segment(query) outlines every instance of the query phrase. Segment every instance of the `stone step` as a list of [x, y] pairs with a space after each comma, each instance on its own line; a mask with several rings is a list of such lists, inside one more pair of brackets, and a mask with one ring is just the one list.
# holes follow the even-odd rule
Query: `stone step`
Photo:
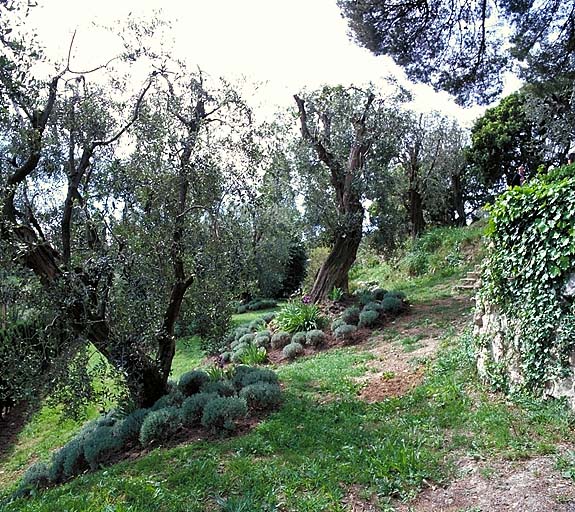
[[475, 290], [479, 288], [479, 286], [474, 284], [459, 284], [454, 286], [454, 289], [459, 290]]
[[465, 278], [461, 278], [460, 281], [462, 283], [476, 283], [478, 280], [476, 278], [466, 277]]

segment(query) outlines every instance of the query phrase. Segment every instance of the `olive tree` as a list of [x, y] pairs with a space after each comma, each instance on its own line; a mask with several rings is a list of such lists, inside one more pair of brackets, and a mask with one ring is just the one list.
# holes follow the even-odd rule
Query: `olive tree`
[[[254, 166], [249, 152], [251, 112], [231, 86], [221, 79], [208, 82], [204, 73], [189, 73], [181, 64], [159, 59], [131, 100], [121, 93], [128, 88], [121, 78], [126, 69], [111, 61], [99, 70], [106, 80], [91, 81], [93, 74], [75, 70], [70, 58], [49, 80], [33, 78], [34, 51], [14, 35], [8, 22], [1, 22], [4, 66], [2, 74], [2, 144], [5, 163], [2, 167], [0, 237], [13, 255], [12, 261], [36, 276], [49, 299], [54, 317], [66, 328], [67, 355], [90, 342], [122, 377], [134, 401], [147, 407], [165, 392], [175, 350], [175, 327], [188, 289], [210, 276], [225, 274], [229, 240], [223, 230], [225, 214], [243, 183], [245, 170]], [[126, 64], [150, 57], [141, 46], [132, 45], [114, 62]], [[213, 267], [216, 260], [223, 264], [218, 270]]]
[[310, 295], [312, 301], [320, 301], [326, 298], [334, 287], [348, 292], [348, 272], [354, 262], [363, 233], [363, 224], [365, 211], [363, 202], [366, 184], [366, 168], [372, 164], [384, 169], [394, 156], [396, 141], [393, 130], [397, 99], [385, 99], [370, 89], [337, 87], [329, 87], [304, 95], [294, 96], [298, 111], [299, 124], [303, 142], [302, 151], [298, 157], [304, 179], [307, 208], [315, 211], [331, 245], [331, 251], [316, 276]]

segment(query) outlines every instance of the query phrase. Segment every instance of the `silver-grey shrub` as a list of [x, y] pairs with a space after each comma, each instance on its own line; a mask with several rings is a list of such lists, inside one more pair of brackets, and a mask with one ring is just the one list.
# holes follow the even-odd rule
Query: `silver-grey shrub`
[[227, 431], [235, 430], [236, 426], [236, 420], [245, 417], [247, 413], [247, 404], [245, 398], [233, 397], [221, 397], [210, 401], [205, 405], [201, 421], [202, 425], [216, 431], [229, 430]]
[[[243, 370], [234, 376], [234, 382], [237, 389], [242, 389], [242, 388], [258, 382], [268, 382], [274, 384], [278, 384], [278, 375], [273, 371], [266, 368], [250, 368], [250, 371]], [[248, 366], [243, 368], [249, 368]]]
[[150, 409], [150, 411], [154, 411], [162, 409], [169, 407], [178, 407], [182, 404], [186, 397], [177, 387], [176, 389], [158, 399]]
[[96, 470], [100, 465], [114, 454], [119, 452], [125, 447], [122, 439], [118, 434], [116, 428], [109, 426], [102, 426], [92, 431], [85, 439], [83, 444], [84, 456], [91, 469]]
[[305, 345], [306, 343], [306, 332], [298, 332], [294, 334], [293, 335], [291, 341], [293, 343], [298, 343], [301, 345]]
[[159, 410], [150, 412], [145, 418], [142, 424], [139, 437], [140, 442], [144, 447], [155, 441], [160, 442], [165, 441], [175, 433], [179, 427], [181, 421], [179, 411], [176, 407], [169, 407]]
[[346, 323], [344, 319], [340, 317], [337, 317], [331, 324], [331, 328], [332, 332], [342, 325], [345, 325]]
[[218, 393], [199, 393], [186, 399], [182, 405], [180, 412], [181, 419], [184, 426], [190, 426], [197, 425], [200, 423], [205, 405], [210, 401], [219, 397]]
[[192, 370], [181, 375], [181, 376], [178, 382], [178, 387], [183, 394], [187, 397], [199, 392], [200, 388], [205, 382], [209, 381], [209, 375], [205, 371], [201, 370]]
[[378, 320], [379, 314], [376, 310], [367, 310], [361, 312], [358, 325], [360, 327], [368, 327], [372, 325]]
[[274, 384], [267, 382], [257, 382], [243, 388], [240, 392], [240, 397], [245, 399], [250, 409], [264, 410], [277, 407], [281, 402], [281, 390], [278, 384]]
[[241, 344], [243, 343], [247, 344], [250, 344], [253, 340], [255, 338], [255, 334], [250, 332], [250, 333], [245, 334], [237, 341]]
[[282, 353], [284, 357], [291, 360], [295, 359], [304, 353], [304, 349], [302, 345], [296, 342], [291, 342], [282, 349]]
[[130, 414], [122, 421], [117, 423], [115, 427], [117, 434], [122, 440], [124, 444], [133, 443], [139, 440], [139, 436], [142, 424], [146, 416], [150, 411], [147, 409], [137, 409]]
[[272, 336], [271, 340], [271, 344], [272, 348], [277, 349], [281, 349], [291, 342], [291, 335], [284, 331], [278, 331]]
[[370, 302], [364, 306], [362, 311], [369, 311], [371, 310], [380, 312], [383, 308], [382, 304], [379, 302]]
[[353, 325], [346, 324], [337, 328], [334, 334], [336, 339], [340, 340], [347, 341], [351, 340], [353, 335], [357, 331], [357, 327]]
[[254, 344], [258, 347], [268, 348], [270, 345], [270, 336], [268, 335], [258, 333], [255, 338], [253, 342], [253, 344]]
[[211, 381], [204, 384], [201, 389], [201, 393], [214, 393], [220, 396], [229, 397], [235, 395], [236, 391], [233, 385], [233, 383], [227, 380], [217, 380], [215, 381]]
[[311, 330], [306, 333], [306, 344], [315, 347], [321, 346], [325, 341], [325, 335], [323, 331], [315, 329], [317, 330]]
[[351, 325], [355, 325], [358, 323], [360, 310], [357, 306], [353, 306], [346, 308], [343, 312], [341, 316], [345, 323]]
[[385, 313], [392, 314], [396, 314], [400, 312], [403, 308], [403, 303], [401, 299], [396, 296], [393, 296], [389, 294], [382, 300], [382, 308]]
[[19, 485], [17, 493], [19, 495], [24, 493], [28, 493], [34, 489], [40, 489], [49, 485], [50, 481], [50, 468], [45, 462], [38, 462], [30, 467], [24, 474]]

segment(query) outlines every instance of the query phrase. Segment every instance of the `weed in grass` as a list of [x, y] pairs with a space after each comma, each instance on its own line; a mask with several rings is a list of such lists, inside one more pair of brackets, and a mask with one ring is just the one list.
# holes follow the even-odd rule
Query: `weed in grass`
[[556, 462], [556, 469], [561, 472], [561, 474], [564, 478], [568, 478], [575, 481], [575, 451], [571, 450], [564, 454], [557, 457]]
[[400, 343], [402, 346], [405, 352], [412, 352], [422, 347], [422, 344], [418, 342], [426, 336], [422, 334], [417, 334], [419, 335], [404, 337], [400, 339]]
[[482, 478], [488, 480], [492, 478], [495, 475], [496, 471], [495, 469], [489, 466], [487, 466], [480, 469], [479, 472]]

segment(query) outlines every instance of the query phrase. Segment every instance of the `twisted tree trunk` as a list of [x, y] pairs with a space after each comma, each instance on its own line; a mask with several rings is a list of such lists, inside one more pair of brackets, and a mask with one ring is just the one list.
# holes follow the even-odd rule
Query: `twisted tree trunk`
[[362, 238], [362, 230], [364, 211], [361, 201], [360, 182], [366, 155], [370, 146], [366, 125], [367, 115], [375, 96], [369, 92], [362, 114], [359, 118], [350, 120], [354, 127], [354, 137], [346, 163], [339, 162], [328, 148], [330, 135], [330, 118], [325, 112], [320, 115], [325, 128], [323, 138], [309, 130], [305, 102], [296, 95], [294, 98], [298, 107], [300, 120], [302, 137], [311, 144], [319, 158], [330, 170], [331, 182], [336, 198], [337, 213], [340, 220], [340, 226], [335, 235], [334, 244], [329, 255], [316, 276], [310, 297], [313, 302], [321, 302], [327, 298], [332, 289], [336, 287], [347, 293], [349, 288], [348, 281], [349, 271], [356, 258], [358, 248]]

